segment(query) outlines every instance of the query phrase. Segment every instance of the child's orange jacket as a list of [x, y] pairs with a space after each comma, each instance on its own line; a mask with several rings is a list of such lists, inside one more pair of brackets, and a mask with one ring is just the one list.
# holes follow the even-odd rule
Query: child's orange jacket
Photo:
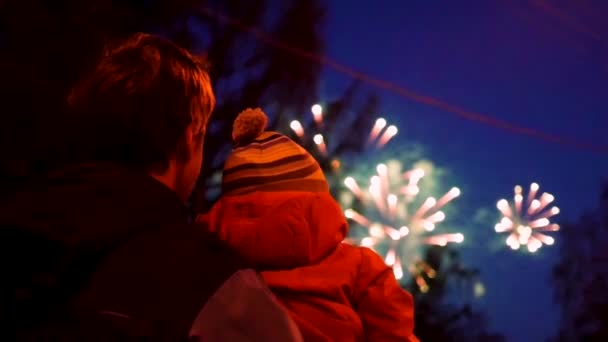
[[301, 331], [305, 341], [408, 341], [418, 341], [414, 334], [413, 300], [410, 294], [400, 288], [391, 270], [375, 252], [369, 249], [342, 243], [347, 233], [347, 224], [339, 206], [328, 193], [291, 192], [255, 192], [244, 195], [223, 197], [207, 215], [198, 218], [205, 222], [208, 228], [261, 270], [264, 279], [272, 291], [288, 309]]

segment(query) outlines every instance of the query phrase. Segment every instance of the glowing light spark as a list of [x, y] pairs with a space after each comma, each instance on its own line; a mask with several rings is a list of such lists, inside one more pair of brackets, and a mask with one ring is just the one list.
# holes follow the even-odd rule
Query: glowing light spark
[[438, 200], [437, 203], [438, 206], [443, 207], [444, 205], [460, 195], [460, 189], [456, 188], [453, 188], [449, 191]]
[[327, 152], [327, 150], [323, 136], [320, 134], [316, 134], [313, 138], [314, 143], [318, 146], [319, 150], [322, 154], [326, 154]]
[[344, 181], [345, 186], [356, 196], [359, 198], [361, 198], [362, 194], [362, 192], [358, 185], [356, 181], [353, 177], [347, 177]]
[[304, 131], [303, 127], [299, 121], [295, 120], [294, 120], [290, 123], [290, 127], [298, 137], [303, 137], [304, 135]]
[[[292, 132], [292, 136], [297, 137], [296, 141], [311, 153], [323, 168], [331, 171], [332, 176], [338, 176], [342, 171], [344, 167], [337, 158], [338, 151], [343, 139], [350, 133], [347, 128], [336, 125], [336, 127], [324, 124], [324, 120], [327, 116], [326, 109], [320, 104], [313, 104], [310, 109], [312, 116], [312, 120], [292, 120], [289, 124], [289, 128]], [[385, 146], [398, 132], [398, 128], [393, 125], [389, 125], [385, 118], [378, 118], [371, 129], [367, 143], [366, 148], [371, 149], [379, 149]]]
[[317, 104], [316, 104], [312, 106], [311, 111], [313, 115], [314, 120], [317, 124], [321, 124], [323, 120], [323, 109], [321, 105]]
[[341, 165], [341, 164], [340, 160], [336, 159], [333, 159], [331, 162], [331, 167], [333, 171], [340, 169]]
[[477, 298], [483, 297], [486, 293], [486, 291], [485, 287], [483, 283], [479, 281], [476, 281], [474, 285], [474, 296]]
[[[426, 173], [421, 169], [415, 169], [402, 173], [400, 164], [387, 163], [377, 165], [376, 174], [370, 177], [367, 191], [362, 191], [354, 177], [347, 177], [344, 181], [345, 186], [353, 193], [367, 211], [365, 216], [357, 212], [352, 208], [345, 211], [346, 218], [363, 228], [358, 231], [364, 234], [350, 240], [361, 245], [372, 248], [383, 255], [386, 263], [392, 267], [396, 279], [403, 279], [405, 270], [409, 271], [421, 291], [428, 291], [428, 286], [427, 280], [434, 277], [436, 273], [430, 266], [419, 260], [418, 254], [424, 245], [445, 246], [450, 243], [463, 243], [464, 235], [459, 233], [445, 234], [434, 234], [429, 232], [434, 231], [438, 225], [446, 219], [446, 213], [440, 209], [462, 194], [459, 188], [452, 188], [438, 200], [433, 197], [417, 198], [418, 191], [402, 191], [406, 189], [418, 188], [418, 184]], [[404, 270], [403, 265], [408, 265]]]
[[410, 265], [409, 270], [413, 276], [416, 283], [420, 291], [424, 293], [428, 292], [429, 288], [428, 284], [426, 281], [425, 277], [429, 279], [433, 279], [436, 275], [436, 271], [426, 263], [420, 260], [416, 260], [415, 262]]
[[384, 133], [377, 142], [376, 145], [378, 147], [382, 147], [388, 143], [398, 132], [398, 128], [396, 126], [392, 125], [386, 129]]
[[369, 144], [375, 144], [376, 148], [380, 148], [386, 145], [398, 132], [398, 128], [393, 125], [386, 127], [387, 123], [386, 119], [382, 118], [378, 118], [373, 126], [368, 139]]
[[378, 118], [375, 122], [375, 123], [370, 133], [369, 137], [368, 142], [371, 143], [377, 139], [381, 131], [386, 127], [387, 123], [387, 121], [383, 118]]
[[344, 214], [347, 219], [350, 219], [360, 224], [360, 225], [369, 226], [370, 222], [362, 215], [358, 213], [352, 209], [347, 209]]
[[555, 206], [548, 208], [548, 205], [555, 200], [553, 195], [546, 193], [537, 196], [541, 186], [537, 183], [531, 183], [525, 202], [522, 194], [523, 190], [519, 185], [515, 187], [513, 203], [509, 203], [506, 199], [502, 199], [497, 202], [497, 207], [502, 215], [500, 222], [496, 224], [494, 228], [497, 233], [509, 233], [506, 239], [506, 243], [512, 250], [518, 250], [522, 246], [526, 246], [530, 253], [535, 253], [544, 245], [553, 245], [555, 242], [554, 238], [545, 233], [559, 230], [559, 225], [550, 223], [550, 217], [560, 214], [560, 209]]
[[404, 274], [400, 261], [398, 259], [396, 260], [395, 261], [395, 265], [399, 266], [397, 268], [396, 266], [394, 273], [395, 277], [397, 280], [401, 280], [403, 278]]

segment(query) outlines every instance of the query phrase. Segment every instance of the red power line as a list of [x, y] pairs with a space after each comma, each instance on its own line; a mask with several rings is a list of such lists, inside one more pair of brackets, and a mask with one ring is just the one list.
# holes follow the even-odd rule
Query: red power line
[[530, 136], [544, 141], [574, 147], [578, 149], [586, 150], [601, 154], [608, 154], [608, 146], [601, 145], [548, 133], [535, 129], [517, 125], [504, 120], [456, 106], [430, 96], [415, 92], [397, 84], [377, 78], [344, 65], [328, 57], [307, 51], [278, 40], [267, 33], [255, 27], [244, 24], [240, 21], [208, 8], [200, 9], [204, 14], [254, 35], [257, 39], [267, 44], [331, 68], [341, 73], [379, 88], [389, 91], [413, 101], [437, 108], [461, 118], [508, 131], [515, 134]]

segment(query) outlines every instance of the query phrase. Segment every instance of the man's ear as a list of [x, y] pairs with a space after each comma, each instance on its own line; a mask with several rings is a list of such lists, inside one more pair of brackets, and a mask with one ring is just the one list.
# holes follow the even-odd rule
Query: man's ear
[[205, 127], [198, 127], [192, 124], [187, 127], [185, 138], [186, 142], [189, 146], [193, 146], [193, 151], [194, 149], [198, 150], [202, 144], [204, 139], [206, 130]]
[[191, 125], [186, 128], [186, 129], [183, 135], [178, 143], [176, 154], [177, 160], [181, 162], [186, 162], [190, 160], [195, 151], [196, 147], [195, 141], [196, 139], [196, 135]]
[[186, 131], [184, 137], [184, 141], [185, 145], [189, 147], [189, 148], [195, 144], [195, 137], [196, 135], [193, 129], [193, 125], [189, 125], [186, 129]]
[[193, 125], [189, 125], [186, 129], [184, 134], [180, 140], [179, 145], [178, 143], [177, 157], [179, 161], [188, 161], [194, 155], [198, 153], [202, 153], [201, 150], [205, 134], [205, 130], [201, 130]]

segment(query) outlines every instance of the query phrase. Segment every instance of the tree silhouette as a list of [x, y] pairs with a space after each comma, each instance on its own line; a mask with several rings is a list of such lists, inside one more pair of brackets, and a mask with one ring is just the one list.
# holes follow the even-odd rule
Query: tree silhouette
[[576, 222], [563, 224], [563, 228], [559, 233], [561, 244], [561, 259], [554, 269], [553, 275], [554, 279], [556, 300], [562, 306], [562, 320], [558, 335], [553, 340], [558, 341], [608, 341], [608, 253], [606, 249], [608, 242], [608, 183], [604, 183], [602, 190], [598, 208], [584, 215]]
[[[434, 277], [426, 277], [425, 280], [428, 285], [428, 292], [421, 291], [418, 285], [413, 282], [406, 287], [413, 294], [415, 301], [415, 332], [421, 341], [476, 341], [480, 342], [507, 341], [502, 335], [492, 333], [487, 330], [487, 324], [485, 314], [481, 311], [474, 308], [473, 287], [479, 276], [479, 271], [465, 266], [461, 261], [458, 252], [451, 247], [430, 246], [422, 259], [437, 272]], [[452, 303], [448, 300], [450, 290], [459, 289], [456, 295], [460, 299], [458, 304]]]
[[[61, 139], [69, 123], [65, 118], [64, 99], [72, 84], [92, 67], [106, 43], [123, 38], [140, 31], [160, 33], [197, 53], [206, 53], [211, 65], [210, 74], [219, 100], [205, 145], [203, 170], [193, 196], [195, 210], [204, 211], [217, 198], [217, 175], [231, 146], [230, 139], [233, 120], [240, 111], [248, 107], [262, 106], [270, 115], [272, 128], [285, 132], [289, 131], [287, 118], [303, 116], [318, 97], [320, 65], [293, 51], [297, 49], [317, 54], [323, 51], [322, 27], [325, 11], [321, 0], [291, 0], [271, 3], [263, 0], [241, 1], [168, 0], [116, 2], [105, 0], [52, 2], [40, 0], [8, 0], [0, 7], [0, 24], [4, 30], [0, 60], [1, 89], [5, 107], [1, 128], [2, 176], [4, 191], [19, 180], [69, 161], [72, 157]], [[360, 119], [355, 122], [354, 129], [367, 126], [377, 101], [369, 97], [358, 109], [353, 107], [361, 92], [354, 85], [346, 91], [344, 97], [331, 103], [328, 126], [352, 110]], [[335, 149], [337, 155], [348, 149], [357, 150], [356, 132]], [[270, 44], [259, 36], [260, 29], [274, 40]], [[329, 164], [319, 159], [324, 169], [329, 171]]]
[[[204, 41], [197, 48], [208, 52], [208, 57], [212, 65], [211, 74], [219, 102], [206, 140], [204, 154], [205, 158], [202, 173], [192, 198], [194, 209], [198, 211], [206, 211], [219, 194], [217, 177], [213, 176], [221, 170], [225, 158], [230, 149], [232, 124], [239, 112], [248, 107], [263, 107], [271, 116], [271, 124], [276, 125], [280, 118], [289, 111], [300, 112], [309, 107], [316, 97], [320, 66], [277, 47], [260, 43], [252, 31], [254, 27], [266, 29], [272, 37], [304, 50], [318, 52], [323, 49], [320, 26], [323, 22], [324, 10], [319, 1], [294, 0], [283, 3], [284, 9], [268, 8], [264, 1], [252, 1], [245, 4], [241, 1], [229, 1], [209, 9], [200, 10], [191, 18], [196, 28], [189, 39], [193, 41]], [[269, 24], [269, 17], [278, 16], [275, 24]]]
[[[361, 90], [360, 82], [353, 82], [344, 92], [341, 97], [324, 104], [322, 125], [317, 125], [309, 114], [309, 109], [307, 115], [283, 116], [284, 120], [276, 127], [283, 131], [287, 130], [294, 141], [298, 142], [311, 153], [325, 173], [333, 195], [338, 196], [343, 187], [343, 180], [351, 170], [355, 163], [360, 162], [366, 151], [367, 145], [367, 138], [375, 120], [379, 104], [379, 100], [375, 94], [366, 94]], [[292, 130], [288, 129], [288, 120], [297, 119], [303, 124], [306, 133], [304, 137], [298, 137]], [[327, 146], [327, 152], [323, 154], [313, 140], [313, 134], [321, 134], [324, 138], [324, 142]]]

